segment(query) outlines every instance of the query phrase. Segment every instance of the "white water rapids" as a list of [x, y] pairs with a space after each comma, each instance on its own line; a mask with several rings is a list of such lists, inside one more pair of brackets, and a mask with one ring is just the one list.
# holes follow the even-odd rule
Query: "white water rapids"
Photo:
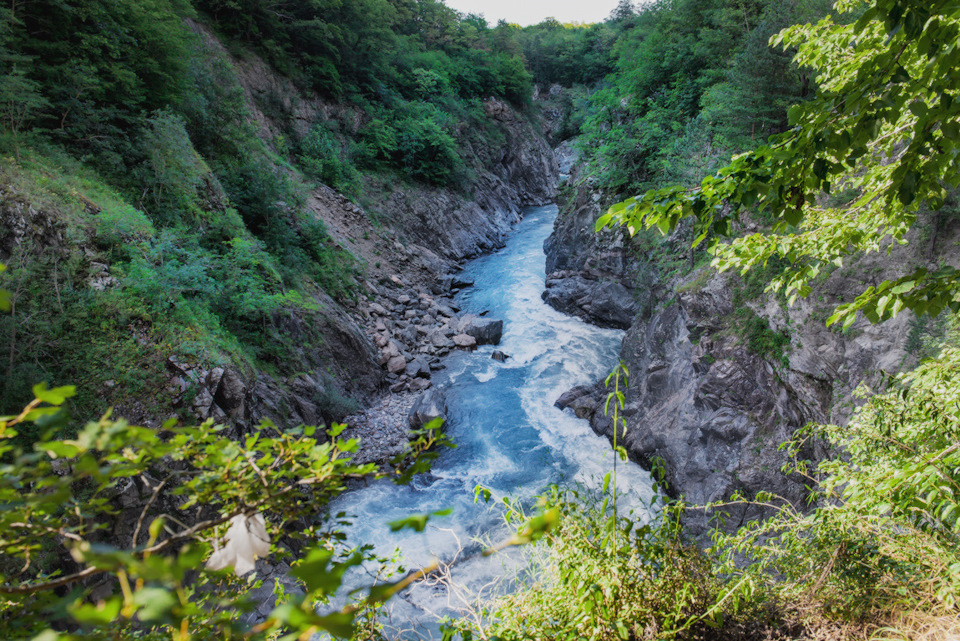
[[[439, 615], [457, 616], [478, 591], [484, 596], [508, 589], [525, 565], [525, 554], [519, 550], [483, 559], [475, 555], [482, 547], [477, 538], [491, 544], [508, 537], [500, 498], [530, 499], [552, 484], [580, 483], [597, 488], [614, 461], [607, 439], [595, 435], [587, 422], [554, 407], [555, 400], [568, 389], [603, 378], [616, 364], [623, 332], [595, 327], [549, 308], [540, 298], [544, 280], [543, 242], [550, 233], [557, 213], [556, 206], [529, 208], [501, 251], [472, 261], [464, 272], [475, 280], [475, 286], [459, 296], [463, 311], [504, 320], [504, 335], [498, 349], [511, 356], [504, 364], [491, 359], [492, 346], [484, 346], [472, 353], [457, 352], [445, 358], [446, 369], [434, 374], [433, 383], [445, 387], [448, 410], [447, 431], [459, 448], [443, 452], [430, 472], [406, 487], [383, 482], [344, 495], [331, 506], [331, 513], [344, 512], [355, 517], [347, 535], [352, 545], [373, 544], [382, 556], [398, 548], [407, 569], [422, 566], [437, 558], [447, 562], [460, 554], [451, 578], [458, 588], [452, 591], [439, 586], [417, 585], [388, 604], [388, 622], [403, 638], [436, 637], [436, 620]], [[621, 504], [639, 505], [652, 496], [650, 475], [631, 462], [618, 466], [618, 485], [628, 494]], [[388, 521], [452, 507], [451, 516], [433, 519], [425, 532], [389, 532]], [[488, 504], [473, 502], [477, 484], [491, 489], [496, 500]], [[358, 586], [369, 582], [370, 576], [357, 571], [347, 582]]]

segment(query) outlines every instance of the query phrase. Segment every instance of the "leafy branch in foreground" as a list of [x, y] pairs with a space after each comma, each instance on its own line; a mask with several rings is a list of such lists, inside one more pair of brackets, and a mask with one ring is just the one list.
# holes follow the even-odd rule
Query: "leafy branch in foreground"
[[[810, 292], [809, 282], [831, 263], [838, 265], [855, 252], [888, 250], [891, 242], [903, 242], [923, 203], [936, 210], [942, 207], [948, 188], [960, 186], [956, 163], [960, 148], [960, 52], [956, 45], [960, 32], [960, 5], [952, 0], [838, 0], [834, 8], [840, 13], [862, 12], [855, 22], [837, 25], [829, 15], [818, 23], [790, 27], [771, 39], [771, 44], [798, 48], [796, 63], [815, 69], [820, 89], [816, 99], [790, 109], [791, 130], [754, 151], [734, 157], [730, 164], [689, 192], [680, 186], [654, 190], [611, 207], [597, 222], [598, 229], [620, 223], [633, 233], [643, 227], [658, 227], [664, 234], [674, 230], [683, 218], [696, 219], [696, 246], [713, 234], [727, 235], [742, 213], [755, 208], [778, 221], [771, 233], [759, 233], [713, 245], [714, 265], [721, 270], [735, 269], [743, 273], [778, 256], [790, 264], [770, 286], [784, 290], [791, 301]], [[851, 325], [860, 310], [872, 323], [888, 319], [905, 308], [934, 315], [947, 308], [960, 313], [960, 272], [949, 266], [932, 271], [923, 268], [866, 290], [852, 303], [841, 305], [829, 321]], [[820, 196], [840, 189], [857, 194], [852, 203], [834, 207]]]
[[[224, 437], [221, 427], [208, 422], [196, 427], [181, 427], [170, 421], [157, 430], [133, 426], [106, 416], [85, 426], [74, 440], [56, 440], [49, 437], [67, 420], [60, 407], [75, 391], [70, 387], [47, 389], [40, 384], [34, 388], [37, 398], [20, 415], [0, 418], [0, 620], [2, 638], [87, 639], [260, 639], [289, 633], [293, 639], [322, 630], [337, 636], [351, 636], [358, 611], [388, 599], [417, 578], [414, 572], [398, 581], [360, 589], [350, 606], [321, 615], [315, 609], [338, 591], [347, 568], [375, 558], [368, 548], [343, 550], [341, 534], [320, 522], [326, 504], [343, 491], [349, 478], [376, 477], [406, 481], [436, 454], [427, 449], [450, 443], [440, 432], [441, 419], [430, 423], [417, 437], [408, 453], [395, 459], [396, 469], [377, 473], [372, 465], [354, 465], [349, 458], [358, 442], [338, 438], [345, 426], [335, 425], [323, 439], [312, 426], [281, 434], [266, 421], [255, 434], [238, 441]], [[252, 569], [256, 555], [289, 555], [289, 545], [304, 545], [308, 550], [290, 573], [302, 582], [304, 594], [283, 598], [261, 625], [243, 625], [240, 615], [253, 610], [245, 595], [248, 583], [221, 569], [234, 568], [238, 574]], [[15, 445], [16, 428], [30, 422], [48, 435], [27, 452]], [[145, 493], [132, 509], [117, 499], [126, 490], [143, 486]]]

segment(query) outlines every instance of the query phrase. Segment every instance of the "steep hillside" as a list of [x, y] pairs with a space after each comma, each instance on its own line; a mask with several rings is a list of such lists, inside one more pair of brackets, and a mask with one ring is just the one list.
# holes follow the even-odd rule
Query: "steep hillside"
[[[246, 431], [267, 417], [279, 426], [329, 423], [370, 404], [401, 379], [386, 369], [382, 349], [371, 340], [374, 321], [405, 324], [403, 302], [451, 292], [430, 290], [465, 259], [496, 247], [526, 205], [549, 201], [553, 193], [557, 163], [540, 130], [536, 108], [521, 109], [493, 96], [450, 125], [457, 161], [463, 163], [457, 183], [441, 184], [405, 177], [383, 166], [351, 175], [347, 197], [329, 186], [331, 155], [310, 175], [307, 146], [316, 136], [323, 144], [347, 147], [362, 139], [378, 119], [358, 103], [321, 96], [279, 72], [252, 51], [220, 37], [205, 23], [188, 17], [183, 24], [193, 36], [193, 82], [204, 103], [181, 106], [182, 111], [201, 110], [209, 128], [187, 131], [180, 115], [155, 113], [142, 144], [154, 146], [146, 164], [157, 183], [139, 199], [95, 164], [76, 159], [37, 135], [36, 144], [21, 142], [0, 171], [0, 260], [9, 266], [5, 287], [13, 291], [14, 313], [2, 319], [7, 362], [2, 385], [6, 412], [23, 405], [36, 381], [79, 386], [74, 412], [81, 416], [99, 415], [112, 405], [116, 414], [152, 426], [175, 414], [187, 422], [212, 418]], [[423, 336], [395, 328], [390, 335], [411, 361]], [[230, 145], [246, 145], [235, 157]], [[416, 378], [403, 376], [400, 389]]]

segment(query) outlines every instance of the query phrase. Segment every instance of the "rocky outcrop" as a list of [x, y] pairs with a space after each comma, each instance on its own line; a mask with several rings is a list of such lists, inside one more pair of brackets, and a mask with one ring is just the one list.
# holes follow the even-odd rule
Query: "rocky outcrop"
[[[284, 378], [262, 372], [244, 373], [232, 367], [209, 367], [202, 363], [171, 354], [167, 361], [168, 389], [174, 408], [187, 410], [200, 421], [210, 419], [231, 425], [237, 435], [253, 430], [265, 419], [282, 429], [302, 425], [327, 425], [340, 420], [358, 408], [358, 399], [374, 399], [384, 390], [386, 377], [378, 365], [376, 349], [343, 312], [327, 299], [321, 302], [330, 310], [307, 318], [290, 313], [274, 315], [274, 330], [297, 342], [310, 344], [320, 335], [324, 339], [321, 346], [299, 350], [300, 362], [289, 366], [299, 365], [300, 373]], [[122, 413], [147, 423], [155, 422], [155, 417], [137, 417], [129, 410]]]
[[[548, 203], [554, 198], [559, 166], [556, 157], [542, 134], [530, 120], [502, 101], [492, 99], [486, 102], [486, 112], [504, 142], [501, 146], [478, 142], [464, 133], [460, 140], [462, 153], [475, 176], [469, 191], [469, 197], [451, 189], [432, 189], [424, 187], [393, 189], [380, 205], [386, 215], [410, 247], [425, 255], [434, 254], [440, 259], [458, 263], [502, 246], [506, 234], [519, 219], [523, 207]], [[434, 276], [441, 276], [441, 268], [434, 268]]]
[[644, 309], [640, 290], [628, 288], [622, 282], [607, 280], [592, 272], [567, 271], [552, 272], [546, 280], [546, 288], [542, 295], [543, 300], [552, 307], [562, 312], [580, 317], [598, 326], [625, 329], [630, 326], [635, 316]]
[[542, 295], [544, 301], [559, 311], [580, 317], [596, 325], [624, 329], [629, 327], [635, 315], [649, 309], [656, 297], [656, 275], [643, 255], [623, 229], [595, 232], [595, 224], [603, 209], [603, 198], [578, 176], [581, 169], [574, 168], [571, 182], [580, 183], [573, 196], [564, 201], [553, 232], [544, 243], [546, 258], [546, 288]]
[[[916, 361], [905, 346], [917, 323], [908, 312], [877, 327], [862, 319], [847, 331], [825, 328], [825, 320], [838, 304], [854, 299], [866, 286], [901, 275], [917, 266], [931, 264], [931, 257], [917, 230], [911, 233], [909, 245], [894, 247], [892, 252], [858, 257], [815, 284], [814, 295], [791, 306], [771, 293], [743, 294], [745, 285], [737, 276], [714, 274], [707, 266], [682, 277], [665, 278], [657, 272], [688, 263], [687, 234], [682, 230], [655, 246], [661, 257], [652, 262], [646, 250], [615, 232], [593, 233], [593, 224], [607, 203], [581, 179], [580, 186], [564, 205], [552, 236], [546, 243], [548, 274], [544, 298], [554, 307], [600, 325], [628, 328], [620, 354], [631, 375], [625, 405], [626, 434], [620, 439], [634, 461], [661, 472], [669, 494], [695, 505], [724, 500], [737, 493], [751, 497], [764, 490], [778, 495], [800, 507], [806, 506], [806, 480], [781, 471], [788, 461], [780, 446], [809, 422], [845, 423], [855, 404], [853, 392], [862, 383], [882, 389], [889, 374], [911, 366]], [[574, 388], [556, 402], [590, 422], [595, 432], [613, 438], [613, 421], [603, 413], [607, 390], [600, 384]], [[735, 505], [724, 508], [723, 526], [729, 530], [763, 513], [757, 506]], [[749, 335], [751, 331], [790, 338], [780, 354], [756, 348]], [[706, 534], [712, 515], [699, 510], [687, 514], [688, 532], [698, 536]], [[956, 262], [953, 240], [959, 230], [940, 228], [939, 246], [947, 252], [933, 259]], [[832, 454], [811, 441], [800, 455], [814, 462]]]
[[[903, 348], [911, 324], [906, 315], [878, 327], [862, 321], [846, 334], [825, 329], [819, 309], [835, 303], [803, 304], [788, 310], [774, 299], [760, 299], [750, 307], [767, 318], [772, 330], [791, 329], [786, 365], [753, 352], [738, 329], [732, 297], [733, 286], [727, 277], [715, 274], [700, 288], [678, 293], [676, 301], [651, 314], [638, 316], [624, 338], [620, 357], [631, 374], [623, 414], [627, 427], [620, 440], [632, 458], [648, 469], [659, 467], [669, 493], [694, 505], [723, 500], [737, 493], [750, 497], [761, 491], [772, 492], [802, 508], [807, 497], [805, 479], [781, 472], [788, 459], [780, 446], [809, 422], [844, 421], [850, 415], [852, 391], [863, 381], [876, 385], [883, 384], [884, 372], [894, 372], [910, 359]], [[613, 421], [602, 412], [607, 390], [600, 385], [575, 388], [557, 401], [590, 421], [594, 431], [613, 439]], [[723, 527], [732, 529], [763, 514], [756, 506], [736, 505], [724, 509]], [[705, 535], [712, 515], [692, 510], [686, 519], [689, 533]], [[859, 279], [838, 277], [832, 286], [836, 292], [857, 288]], [[827, 455], [811, 442], [801, 456], [816, 461]]]
[[477, 345], [499, 345], [503, 332], [503, 321], [492, 319], [479, 317], [471, 314], [467, 314], [460, 320], [459, 327], [460, 334], [465, 334], [475, 339]]

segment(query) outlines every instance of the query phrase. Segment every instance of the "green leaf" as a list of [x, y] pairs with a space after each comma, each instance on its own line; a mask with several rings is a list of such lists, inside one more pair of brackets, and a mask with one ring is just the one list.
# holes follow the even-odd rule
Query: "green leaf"
[[137, 591], [133, 597], [133, 601], [138, 607], [138, 617], [144, 622], [168, 622], [172, 620], [171, 611], [179, 604], [176, 596], [169, 590], [157, 587], [148, 587]]
[[104, 625], [113, 622], [119, 614], [122, 604], [122, 600], [119, 596], [94, 604], [90, 604], [78, 600], [68, 609], [72, 617], [77, 621], [83, 624], [94, 625]]
[[351, 613], [335, 612], [330, 614], [316, 617], [316, 625], [333, 636], [348, 639], [352, 638], [356, 634], [355, 619], [355, 615]]
[[599, 232], [604, 228], [612, 224], [612, 213], [608, 212], [600, 216], [596, 222], [595, 227], [595, 231]]
[[342, 584], [343, 576], [347, 569], [360, 564], [363, 559], [359, 553], [355, 553], [342, 562], [333, 562], [334, 552], [324, 547], [318, 547], [311, 550], [289, 573], [293, 576], [301, 580], [312, 594], [318, 592], [322, 595], [327, 596], [335, 594]]
[[800, 105], [796, 105], [789, 108], [787, 114], [788, 122], [791, 127], [798, 125], [803, 116], [804, 110]]
[[412, 529], [417, 532], [423, 532], [430, 518], [436, 516], [446, 516], [452, 513], [451, 507], [426, 514], [412, 515], [404, 518], [389, 522], [388, 524], [392, 532], [396, 532], [405, 529]]
[[59, 441], [52, 441], [54, 442], [40, 443], [36, 445], [37, 448], [47, 452], [53, 458], [73, 458], [80, 452], [79, 448], [75, 445]]
[[57, 406], [62, 405], [68, 399], [76, 395], [76, 388], [73, 386], [64, 386], [48, 390], [45, 383], [41, 383], [33, 386], [33, 392], [35, 397], [40, 400], [51, 405]]

